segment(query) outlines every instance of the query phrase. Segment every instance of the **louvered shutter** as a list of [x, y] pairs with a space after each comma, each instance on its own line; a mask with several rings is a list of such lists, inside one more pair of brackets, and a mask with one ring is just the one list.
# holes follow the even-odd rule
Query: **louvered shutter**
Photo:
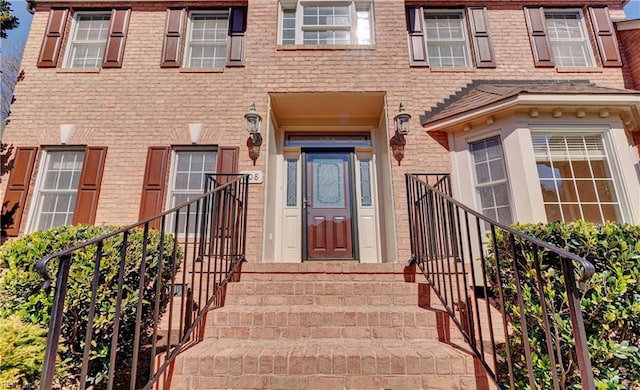
[[622, 66], [622, 62], [617, 39], [615, 33], [613, 24], [610, 18], [608, 7], [604, 6], [605, 7], [589, 7], [591, 21], [597, 41], [603, 67], [617, 67]]
[[555, 66], [545, 23], [545, 16], [543, 7], [524, 7], [525, 15], [530, 38], [531, 45], [534, 57], [534, 63], [536, 67], [553, 67]]
[[[216, 169], [216, 173], [223, 174], [234, 174], [238, 172], [239, 148], [237, 147], [228, 147], [224, 146], [218, 148], [217, 162]], [[224, 183], [234, 179], [232, 178], [220, 177], [219, 183]]]
[[95, 220], [104, 167], [107, 151], [107, 147], [87, 147], [85, 151], [83, 164], [76, 198], [76, 202], [73, 217], [72, 224], [77, 224], [81, 223], [94, 224]]
[[[169, 147], [149, 147], [147, 157], [142, 192], [139, 216], [139, 221], [163, 212], [162, 211], [164, 201], [169, 152]], [[149, 226], [158, 229], [160, 225], [160, 220], [155, 220]]]
[[424, 34], [424, 15], [422, 7], [407, 7], [407, 13], [406, 17], [408, 36], [408, 42], [410, 58], [410, 66], [419, 67], [424, 67], [428, 66], [428, 61], [426, 49], [426, 44]]
[[37, 65], [38, 67], [47, 68], [55, 68], [57, 65], [62, 43], [64, 36], [68, 12], [68, 9], [52, 9], [49, 13], [49, 17]]
[[161, 60], [161, 67], [166, 68], [176, 68], [181, 66], [182, 46], [182, 39], [185, 10], [183, 9], [167, 9], [165, 32]]
[[481, 68], [488, 68], [495, 67], [496, 65], [492, 43], [489, 28], [486, 7], [469, 7], [467, 11], [468, 13], [471, 33], [474, 49], [476, 63], [476, 67]]
[[[11, 237], [18, 236], [29, 189], [38, 149], [37, 147], [16, 147], [14, 155], [14, 166], [10, 173], [2, 206], [2, 214], [4, 218], [10, 218], [13, 222], [6, 227], [6, 236]], [[3, 221], [3, 224], [8, 221]]]
[[130, 9], [114, 9], [111, 14], [109, 35], [106, 43], [105, 52], [102, 66], [105, 68], [118, 68], [122, 66], [122, 60], [124, 52], [130, 13]]
[[235, 7], [230, 9], [229, 24], [229, 33], [227, 53], [227, 66], [244, 66], [245, 50], [246, 12], [246, 8], [240, 7]]

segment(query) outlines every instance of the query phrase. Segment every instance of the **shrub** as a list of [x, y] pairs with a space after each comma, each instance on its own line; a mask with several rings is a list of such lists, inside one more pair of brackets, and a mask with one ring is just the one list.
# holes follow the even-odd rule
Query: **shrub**
[[[640, 284], [640, 226], [609, 223], [598, 225], [582, 221], [562, 223], [514, 225], [516, 229], [585, 258], [594, 265], [596, 272], [585, 284], [581, 292], [581, 306], [596, 386], [598, 390], [633, 388], [640, 386]], [[542, 257], [541, 272], [546, 297], [545, 301], [550, 313], [547, 317], [553, 331], [555, 348], [561, 345], [560, 351], [554, 354], [563, 356], [559, 365], [561, 388], [582, 388], [573, 349], [574, 345], [573, 332], [569, 319], [567, 300], [559, 257], [546, 251]], [[535, 270], [533, 266], [533, 256], [522, 250], [526, 244], [520, 240], [516, 240], [520, 277], [533, 361], [538, 385], [542, 388], [553, 388], [550, 363], [543, 331], [543, 315], [535, 281]], [[505, 310], [513, 322], [512, 332], [509, 337], [515, 362], [517, 388], [528, 388], [519, 310], [516, 299], [516, 289], [511, 263], [513, 259], [507, 235], [498, 234], [498, 248], [501, 258], [501, 277], [504, 284]], [[488, 268], [496, 292], [496, 268], [492, 266]]]
[[0, 388], [19, 388], [24, 385], [35, 384], [40, 378], [42, 367], [42, 362], [46, 345], [46, 338], [47, 332], [44, 328], [34, 324], [23, 323], [18, 317], [14, 316], [7, 318], [0, 318]]
[[[47, 329], [53, 300], [53, 293], [42, 288], [43, 280], [34, 269], [36, 262], [48, 255], [117, 229], [112, 226], [94, 226], [80, 225], [59, 227], [44, 231], [38, 231], [7, 243], [0, 247], [0, 267], [4, 268], [0, 285], [0, 317], [16, 315], [26, 322], [36, 323]], [[80, 371], [91, 298], [91, 286], [97, 247], [93, 245], [74, 253], [71, 261], [61, 336], [60, 359], [67, 365], [71, 375], [77, 377]], [[118, 272], [123, 241], [121, 234], [104, 241], [95, 308], [95, 317], [92, 329], [93, 338], [89, 364], [88, 384], [102, 384], [108, 373], [110, 348], [114, 327], [117, 294]], [[141, 332], [143, 345], [149, 341], [153, 327], [153, 313], [156, 300], [160, 300], [161, 310], [168, 304], [172, 264], [173, 237], [165, 235], [164, 250], [160, 255], [160, 233], [152, 230], [148, 234], [145, 280], [143, 295]], [[117, 370], [126, 366], [131, 358], [134, 346], [134, 336], [143, 245], [143, 229], [133, 229], [128, 238], [118, 341]], [[155, 280], [160, 257], [163, 269], [160, 296], [156, 296]], [[57, 259], [50, 263], [49, 273], [56, 277]], [[175, 261], [179, 262], [182, 256], [180, 251]]]

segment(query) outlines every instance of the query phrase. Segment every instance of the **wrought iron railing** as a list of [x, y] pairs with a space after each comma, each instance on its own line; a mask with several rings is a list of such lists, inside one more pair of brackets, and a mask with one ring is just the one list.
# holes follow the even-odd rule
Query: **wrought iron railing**
[[[226, 284], [235, 278], [245, 254], [248, 194], [248, 175], [208, 175], [207, 189], [205, 193], [163, 213], [49, 256], [38, 262], [36, 268], [46, 281], [44, 287], [55, 289], [41, 387], [47, 390], [53, 388], [56, 367], [64, 350], [58, 349], [65, 321], [70, 321], [67, 284], [74, 280], [74, 260], [82, 256], [90, 256], [93, 278], [85, 290], [91, 301], [85, 328], [74, 330], [85, 335], [77, 353], [82, 355], [82, 366], [67, 368], [75, 381], [74, 388], [84, 389], [92, 385], [87, 382], [95, 356], [106, 353], [109, 357], [108, 372], [101, 374], [104, 378], [99, 387], [108, 388], [148, 389], [161, 382], [177, 354], [186, 346], [198, 341], [202, 337], [203, 321], [210, 308], [222, 305]], [[104, 328], [101, 307], [96, 308], [96, 296], [104, 289], [113, 289], [117, 291], [113, 312], [113, 322], [108, 326], [111, 332], [109, 345], [96, 345], [95, 340]], [[104, 259], [115, 256], [117, 263], [117, 271], [105, 269]], [[107, 272], [118, 273], [115, 285], [105, 284]], [[142, 243], [132, 241], [133, 235], [142, 236]], [[48, 275], [55, 272], [55, 281]]]
[[[450, 317], [462, 334], [465, 341], [492, 381], [501, 389], [532, 388], [563, 388], [568, 371], [577, 367], [582, 388], [593, 389], [594, 384], [580, 304], [580, 284], [590, 278], [594, 271], [593, 265], [584, 259], [491, 219], [465, 206], [451, 197], [450, 182], [441, 175], [407, 174], [406, 178], [412, 257], [411, 261], [419, 267]], [[564, 286], [554, 286], [542, 277], [541, 268], [548, 272], [562, 275]], [[560, 334], [557, 322], [565, 322], [567, 332]], [[534, 302], [538, 311], [524, 305]], [[541, 367], [548, 367], [547, 373], [541, 372]]]

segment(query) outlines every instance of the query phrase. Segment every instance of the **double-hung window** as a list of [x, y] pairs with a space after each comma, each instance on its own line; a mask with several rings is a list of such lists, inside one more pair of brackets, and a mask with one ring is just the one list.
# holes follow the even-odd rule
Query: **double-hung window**
[[603, 138], [601, 134], [587, 135], [573, 135], [538, 133], [532, 133], [532, 141], [537, 169], [547, 220], [551, 222], [559, 220], [566, 221], [581, 219], [597, 223], [607, 221], [622, 222], [620, 206], [609, 164], [609, 159], [603, 142]]
[[408, 6], [406, 10], [410, 65], [418, 67], [450, 68], [495, 67], [496, 65], [490, 33], [486, 7], [469, 7], [457, 9], [431, 9], [419, 6]]
[[594, 66], [594, 59], [589, 38], [586, 32], [582, 11], [545, 10], [545, 22], [554, 59], [556, 66], [563, 67], [590, 67]]
[[192, 12], [189, 17], [187, 43], [186, 48], [185, 63], [184, 67], [189, 68], [224, 68], [227, 60], [228, 13], [223, 11], [221, 12]]
[[100, 68], [102, 65], [105, 48], [109, 32], [110, 20], [110, 12], [79, 12], [74, 15], [71, 35], [67, 49], [65, 68]]
[[245, 53], [246, 7], [231, 7], [227, 8], [188, 11], [184, 8], [171, 8], [167, 9], [164, 38], [160, 66], [164, 68], [182, 68], [194, 71], [209, 70], [213, 69], [217, 71], [227, 67], [244, 67]]
[[605, 67], [620, 67], [622, 63], [614, 26], [607, 6], [587, 6], [588, 13], [580, 9], [566, 9], [546, 8], [538, 6], [528, 6], [524, 8], [535, 67], [585, 68], [598, 66], [594, 57], [595, 49], [592, 45], [592, 34], [600, 55], [601, 65]]
[[[177, 150], [174, 154], [174, 162], [172, 168], [171, 179], [171, 183], [169, 195], [169, 207], [172, 208], [181, 204], [185, 203], [198, 196], [204, 194], [206, 186], [207, 180], [206, 174], [210, 174], [215, 173], [216, 165], [216, 152], [213, 150]], [[186, 222], [187, 216], [186, 209], [181, 210], [179, 214], [178, 231], [181, 235], [185, 233], [192, 234], [197, 232], [197, 227], [196, 222], [198, 218], [196, 205], [189, 208], [189, 226], [186, 230]], [[173, 226], [171, 220], [169, 226]]]
[[471, 65], [470, 52], [465, 22], [464, 13], [461, 11], [441, 11], [425, 10], [425, 33], [429, 65], [436, 67], [468, 67]]
[[472, 158], [473, 169], [475, 176], [475, 184], [478, 202], [481, 210], [483, 214], [499, 222], [510, 225], [513, 221], [510, 205], [509, 186], [506, 173], [505, 164], [501, 141], [499, 136], [495, 136], [490, 138], [470, 143], [469, 148]]
[[371, 45], [373, 41], [371, 2], [298, 2], [293, 4], [281, 4], [280, 36], [279, 42], [283, 45]]
[[35, 206], [31, 223], [31, 230], [46, 230], [56, 226], [71, 225], [76, 202], [76, 197], [83, 165], [84, 150], [52, 150], [45, 153], [43, 160], [35, 198]]

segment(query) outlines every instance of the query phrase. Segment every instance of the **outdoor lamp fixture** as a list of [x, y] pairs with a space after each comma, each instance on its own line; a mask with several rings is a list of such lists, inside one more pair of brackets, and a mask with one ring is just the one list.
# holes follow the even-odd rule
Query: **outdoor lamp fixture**
[[409, 122], [412, 116], [406, 112], [403, 103], [400, 103], [399, 108], [399, 112], [394, 118], [395, 128], [395, 132], [394, 136], [390, 140], [390, 145], [394, 158], [398, 161], [398, 165], [400, 165], [401, 161], [404, 157], [404, 148], [406, 144], [405, 136], [409, 133], [410, 129]]
[[247, 125], [247, 132], [249, 133], [249, 137], [246, 144], [247, 144], [249, 156], [253, 162], [254, 167], [256, 162], [259, 157], [260, 153], [260, 147], [263, 141], [262, 136], [260, 132], [260, 126], [262, 118], [256, 111], [255, 103], [252, 103], [248, 112], [244, 115]]

